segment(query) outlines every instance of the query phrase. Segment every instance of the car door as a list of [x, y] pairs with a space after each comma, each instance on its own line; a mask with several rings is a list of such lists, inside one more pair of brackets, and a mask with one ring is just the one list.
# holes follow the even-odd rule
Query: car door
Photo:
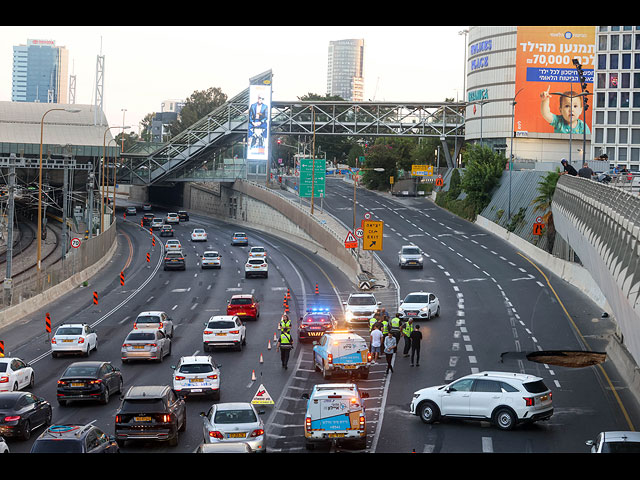
[[472, 379], [461, 379], [448, 386], [443, 393], [441, 403], [442, 404], [441, 411], [442, 415], [459, 416], [468, 416], [469, 414], [470, 397], [474, 380]]
[[39, 400], [36, 396], [31, 393], [27, 393], [22, 399], [25, 403], [29, 412], [30, 420], [32, 427], [38, 426], [44, 424], [47, 412], [46, 403]]
[[241, 339], [244, 339], [246, 334], [245, 326], [239, 318], [240, 317], [235, 317], [235, 323], [241, 334]]
[[13, 370], [16, 380], [18, 384], [18, 388], [20, 389], [26, 386], [29, 382], [29, 369], [27, 368], [25, 363], [18, 359], [14, 359], [11, 364], [11, 369]]
[[483, 379], [476, 379], [471, 396], [469, 406], [469, 415], [478, 418], [490, 418], [494, 408], [501, 403], [503, 395], [502, 389], [499, 382], [493, 380]]
[[84, 332], [85, 338], [88, 343], [88, 349], [90, 350], [92, 349], [96, 346], [97, 342], [97, 337], [95, 332], [96, 331], [92, 328], [88, 326], [84, 326]]
[[161, 347], [161, 357], [163, 357], [167, 355], [168, 349], [168, 339], [160, 329], [156, 333], [156, 341]]
[[175, 427], [179, 428], [184, 425], [186, 414], [186, 409], [184, 399], [177, 395], [176, 395], [172, 389], [168, 394], [168, 403], [170, 411], [175, 415], [178, 420]]
[[117, 391], [119, 387], [118, 377], [114, 368], [110, 363], [106, 363], [102, 365], [100, 371], [100, 375], [105, 382], [108, 388], [110, 393]]

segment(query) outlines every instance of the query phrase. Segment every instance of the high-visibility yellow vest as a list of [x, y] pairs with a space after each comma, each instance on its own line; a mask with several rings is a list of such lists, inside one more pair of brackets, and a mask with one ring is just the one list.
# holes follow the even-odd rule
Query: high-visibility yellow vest
[[413, 324], [411, 324], [407, 322], [408, 323], [405, 323], [402, 329], [402, 331], [407, 337], [410, 336], [410, 335], [413, 330]]
[[374, 317], [372, 317], [369, 321], [369, 325], [370, 331], [372, 330], [374, 325], [377, 321], [378, 320]]
[[385, 335], [389, 334], [388, 333], [388, 322], [387, 320], [383, 320], [382, 323], [383, 324], [382, 329], [382, 333]]
[[390, 323], [392, 331], [395, 329], [395, 330], [399, 330], [400, 326], [400, 319], [397, 317], [393, 317], [395, 318], [391, 319]]
[[292, 339], [291, 336], [288, 331], [282, 331], [280, 337], [280, 344], [283, 345], [289, 345], [292, 343]]

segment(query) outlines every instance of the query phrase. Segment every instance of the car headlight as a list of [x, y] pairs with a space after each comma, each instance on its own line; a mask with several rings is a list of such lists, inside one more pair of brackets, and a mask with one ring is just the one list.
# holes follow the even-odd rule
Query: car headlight
[[421, 311], [425, 312], [429, 310], [429, 309], [428, 305], [427, 307], [423, 307], [420, 309]]
[[351, 320], [353, 317], [353, 312], [352, 312], [348, 310], [347, 310], [345, 314], [345, 316], [347, 320]]
[[419, 257], [418, 260], [418, 262], [422, 263], [423, 261], [423, 257]]
[[406, 258], [402, 256], [400, 258], [401, 263], [402, 262], [406, 262]]

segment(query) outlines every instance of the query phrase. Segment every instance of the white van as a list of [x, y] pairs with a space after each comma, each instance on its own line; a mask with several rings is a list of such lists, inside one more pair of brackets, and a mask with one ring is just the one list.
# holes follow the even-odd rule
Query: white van
[[308, 399], [304, 425], [305, 437], [305, 447], [311, 451], [317, 443], [349, 443], [358, 449], [366, 449], [366, 417], [363, 399], [369, 397], [368, 393], [359, 391], [357, 385], [353, 383], [331, 383], [315, 385], [310, 395], [305, 393], [301, 398]]
[[351, 376], [358, 375], [364, 379], [368, 378], [371, 361], [371, 353], [365, 339], [349, 330], [326, 331], [319, 341], [314, 341], [313, 353], [314, 359], [314, 366], [317, 371], [321, 371], [324, 379], [328, 380], [332, 375], [340, 373], [346, 374]]

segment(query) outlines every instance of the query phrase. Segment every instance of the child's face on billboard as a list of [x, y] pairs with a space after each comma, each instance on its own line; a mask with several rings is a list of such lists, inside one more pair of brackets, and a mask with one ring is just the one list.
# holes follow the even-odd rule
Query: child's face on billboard
[[565, 121], [569, 124], [576, 122], [579, 118], [582, 112], [582, 102], [580, 98], [576, 98], [566, 97], [562, 96], [560, 104], [560, 112]]

